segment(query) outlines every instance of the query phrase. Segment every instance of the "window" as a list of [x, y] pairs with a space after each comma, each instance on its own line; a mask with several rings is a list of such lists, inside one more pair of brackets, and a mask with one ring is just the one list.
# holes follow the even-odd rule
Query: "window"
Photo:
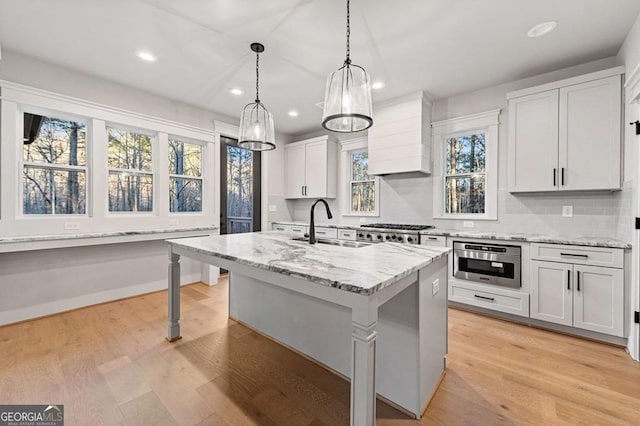
[[202, 173], [202, 146], [198, 144], [188, 143], [173, 139], [169, 139], [169, 146], [170, 204], [170, 212], [202, 212], [202, 188], [203, 184]]
[[485, 185], [486, 175], [485, 170], [486, 158], [485, 142], [486, 138], [485, 133], [474, 133], [445, 139], [445, 177], [444, 181], [445, 189], [445, 214], [474, 213], [485, 213]]
[[23, 215], [34, 215], [86, 214], [86, 179], [87, 175], [86, 160], [86, 124], [78, 122], [28, 113], [24, 113], [23, 160]]
[[345, 168], [346, 192], [344, 214], [358, 216], [378, 216], [379, 212], [379, 177], [368, 175], [368, 159], [367, 142], [366, 138], [359, 138], [349, 141], [344, 141], [341, 143]]
[[120, 130], [113, 128], [108, 128], [108, 196], [109, 212], [151, 212], [153, 208], [153, 182], [152, 159], [152, 143], [149, 135]]
[[434, 183], [433, 206], [433, 217], [437, 219], [497, 220], [498, 129], [500, 109], [432, 123], [434, 164], [433, 171]]

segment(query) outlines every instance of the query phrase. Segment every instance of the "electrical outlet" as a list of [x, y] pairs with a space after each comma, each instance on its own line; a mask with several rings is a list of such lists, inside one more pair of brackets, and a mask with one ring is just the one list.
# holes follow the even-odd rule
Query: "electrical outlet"
[[168, 223], [169, 225], [170, 226], [178, 226], [179, 224], [179, 220], [177, 219], [171, 219], [171, 221], [170, 219]]
[[80, 228], [80, 223], [78, 222], [65, 222], [64, 225], [64, 229], [67, 230], [79, 230]]
[[277, 206], [275, 205], [269, 205], [268, 208], [269, 212], [276, 212], [277, 210]]
[[463, 223], [463, 227], [469, 228], [473, 228], [475, 225], [473, 221], [464, 221]]
[[432, 295], [435, 296], [439, 291], [439, 279], [436, 279], [432, 284]]
[[562, 206], [562, 216], [565, 217], [573, 217], [573, 206], [571, 205], [564, 205], [566, 206]]

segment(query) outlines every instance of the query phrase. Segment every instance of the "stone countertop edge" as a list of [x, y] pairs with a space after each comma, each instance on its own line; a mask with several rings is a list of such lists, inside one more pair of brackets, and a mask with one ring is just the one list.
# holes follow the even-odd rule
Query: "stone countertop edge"
[[[386, 277], [369, 286], [359, 286], [351, 282], [346, 282], [338, 279], [320, 275], [317, 269], [311, 268], [306, 269], [317, 271], [307, 273], [282, 266], [275, 265], [274, 262], [281, 259], [272, 259], [256, 260], [222, 252], [222, 250], [208, 249], [197, 247], [190, 243], [197, 239], [217, 238], [218, 236], [212, 237], [200, 237], [166, 240], [168, 244], [194, 251], [198, 253], [235, 262], [239, 264], [273, 272], [305, 280], [317, 284], [366, 296], [370, 296], [438, 260], [451, 252], [450, 248], [429, 247], [423, 246], [414, 246], [392, 243], [373, 244], [367, 248], [375, 249], [392, 244], [400, 246], [405, 250], [411, 250], [413, 254], [419, 255], [423, 258], [409, 267], [399, 269], [392, 274], [386, 273]], [[276, 236], [275, 240], [282, 239], [282, 241], [291, 237], [282, 237], [282, 233], [274, 232], [266, 232], [272, 236]], [[304, 246], [291, 247], [292, 250], [302, 248], [309, 243], [297, 243]], [[370, 255], [363, 252], [358, 252], [365, 256]], [[338, 265], [335, 270], [343, 270]], [[355, 248], [352, 250], [362, 250], [362, 248]], [[313, 263], [312, 258], [308, 262]], [[228, 235], [219, 237], [229, 237]], [[385, 253], [391, 255], [394, 253]]]
[[101, 232], [91, 233], [67, 234], [45, 235], [24, 236], [0, 237], [0, 244], [5, 243], [14, 243], [38, 241], [49, 241], [70, 239], [85, 238], [116, 237], [125, 236], [146, 235], [183, 232], [214, 231], [220, 228], [217, 226], [208, 226], [206, 227], [182, 228], [170, 228], [128, 231]]
[[[631, 249], [632, 245], [628, 242], [608, 237], [566, 237], [541, 234], [513, 233], [504, 232], [476, 231], [445, 229], [434, 228], [418, 232], [422, 235], [444, 236], [451, 237], [470, 238], [511, 241], [532, 242], [597, 247], [610, 248]], [[364, 228], [353, 225], [329, 224], [324, 223], [315, 225], [317, 227], [359, 230]], [[274, 223], [287, 225], [308, 226], [308, 224], [301, 222], [297, 222], [275, 221]]]

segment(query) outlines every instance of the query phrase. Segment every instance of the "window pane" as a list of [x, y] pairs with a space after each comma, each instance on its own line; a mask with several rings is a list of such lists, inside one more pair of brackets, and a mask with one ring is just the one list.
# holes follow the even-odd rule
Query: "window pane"
[[352, 154], [352, 180], [355, 181], [369, 180], [372, 179], [368, 174], [368, 152], [357, 152]]
[[445, 173], [451, 175], [462, 173], [485, 172], [485, 133], [475, 134], [462, 136], [446, 139], [446, 158]]
[[358, 212], [369, 213], [375, 211], [375, 186], [374, 182], [364, 182], [360, 183], [352, 183], [351, 193], [352, 207], [352, 212]]
[[198, 177], [202, 176], [202, 146], [197, 144], [187, 143], [175, 140], [169, 140], [169, 173], [174, 174]]
[[79, 171], [53, 170], [26, 166], [24, 172], [23, 205], [23, 214], [84, 214], [86, 210], [86, 203], [85, 199], [86, 189], [85, 172]]
[[239, 218], [237, 217], [250, 218], [253, 216], [253, 152], [245, 149], [227, 145], [227, 216], [230, 218]]
[[24, 118], [23, 160], [27, 162], [86, 166], [86, 125], [82, 123], [25, 113]]
[[152, 171], [152, 158], [151, 137], [147, 135], [123, 131], [116, 129], [108, 128], [108, 164], [109, 168], [128, 169], [147, 171]]
[[170, 187], [170, 212], [198, 212], [202, 211], [202, 180], [197, 180], [187, 179], [171, 178]]
[[485, 176], [479, 175], [480, 176], [461, 177], [459, 178], [447, 177], [445, 181], [445, 213], [485, 213]]
[[140, 175], [117, 172], [109, 172], [109, 211], [118, 212], [148, 212], [152, 211], [153, 193], [153, 179], [151, 175]]

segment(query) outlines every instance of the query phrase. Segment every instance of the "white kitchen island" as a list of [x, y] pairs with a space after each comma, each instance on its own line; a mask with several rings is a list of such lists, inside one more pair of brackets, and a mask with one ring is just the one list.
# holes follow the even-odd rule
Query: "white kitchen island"
[[231, 317], [314, 359], [351, 380], [351, 425], [373, 425], [375, 421], [375, 394], [419, 418], [444, 375], [447, 344], [447, 257], [451, 249], [394, 243], [382, 243], [356, 247], [337, 246], [319, 243], [314, 245], [292, 239], [293, 235], [265, 232], [169, 240], [169, 302], [168, 341], [180, 339], [180, 298], [179, 265], [181, 255], [230, 270], [229, 311]]

